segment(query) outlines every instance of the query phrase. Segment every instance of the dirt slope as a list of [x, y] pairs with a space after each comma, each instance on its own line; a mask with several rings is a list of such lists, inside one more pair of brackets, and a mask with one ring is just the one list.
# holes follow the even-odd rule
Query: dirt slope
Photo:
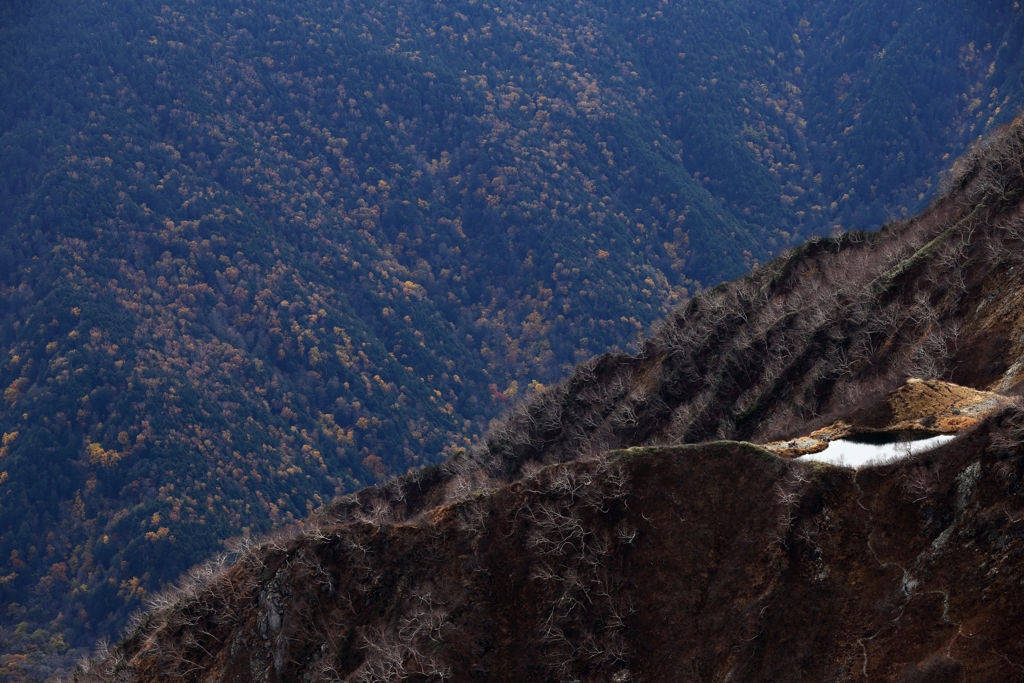
[[774, 454], [787, 457], [795, 457], [824, 450], [831, 441], [851, 436], [875, 433], [914, 432], [932, 434], [955, 434], [979, 423], [995, 411], [1012, 403], [1011, 399], [996, 393], [977, 390], [947, 382], [911, 378], [904, 386], [882, 398], [858, 409], [829, 425], [804, 436], [767, 443], [763, 446]]

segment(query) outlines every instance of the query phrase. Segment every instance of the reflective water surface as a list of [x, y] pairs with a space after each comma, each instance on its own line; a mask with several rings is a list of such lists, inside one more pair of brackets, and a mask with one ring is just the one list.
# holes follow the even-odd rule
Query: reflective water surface
[[810, 460], [848, 467], [857, 468], [880, 461], [889, 461], [929, 450], [944, 444], [953, 439], [955, 435], [934, 435], [918, 432], [895, 432], [865, 435], [832, 441], [826, 450], [821, 452], [802, 456], [802, 460]]

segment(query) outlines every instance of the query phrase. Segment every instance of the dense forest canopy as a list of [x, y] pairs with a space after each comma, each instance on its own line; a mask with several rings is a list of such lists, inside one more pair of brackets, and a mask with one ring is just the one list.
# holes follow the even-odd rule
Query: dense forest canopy
[[470, 446], [503, 407], [596, 353], [623, 347], [698, 287], [734, 277], [809, 236], [843, 228], [873, 228], [928, 201], [941, 171], [972, 139], [1013, 116], [1022, 100], [1024, 18], [1017, 4], [861, 0], [843, 5], [791, 1], [499, 2], [141, 0], [15, 0], [0, 7], [0, 385], [0, 570], [3, 677], [39, 676], [100, 636], [114, 634], [148, 594], [230, 538], [298, 520], [335, 496]]

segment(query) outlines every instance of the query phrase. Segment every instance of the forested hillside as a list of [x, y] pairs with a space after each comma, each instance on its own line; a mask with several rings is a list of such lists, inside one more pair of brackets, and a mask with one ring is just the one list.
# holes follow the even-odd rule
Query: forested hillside
[[1021, 100], [1021, 10], [998, 3], [916, 5], [868, 0], [841, 7], [798, 2], [393, 2], [47, 1], [5, 3], [0, 11], [0, 385], [0, 579], [5, 677], [38, 676], [75, 646], [115, 633], [151, 591], [218, 548], [220, 541], [300, 519], [331, 498], [469, 446], [504, 407], [596, 353], [621, 348], [700, 285], [716, 285], [812, 234], [843, 228], [872, 228], [927, 199], [948, 159], [986, 129], [1012, 116]]
[[[243, 545], [192, 570], [133, 622], [122, 640], [73, 672], [73, 683], [284, 681], [619, 681], [782, 681], [996, 683], [1018, 680], [1024, 657], [1018, 625], [1024, 615], [1024, 413], [1020, 396], [1024, 371], [1024, 116], [989, 139], [955, 167], [950, 192], [918, 217], [872, 232], [817, 239], [741, 278], [702, 294], [674, 313], [635, 355], [609, 354], [580, 365], [567, 381], [538, 393], [469, 453], [337, 500], [297, 528]], [[950, 434], [937, 448], [881, 454], [852, 466], [806, 457], [798, 443], [824, 439], [825, 455], [848, 435], [879, 441], [906, 437]]]

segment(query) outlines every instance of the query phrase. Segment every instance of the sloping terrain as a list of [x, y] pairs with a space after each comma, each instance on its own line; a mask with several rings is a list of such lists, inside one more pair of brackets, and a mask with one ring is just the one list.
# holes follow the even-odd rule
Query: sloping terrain
[[[689, 304], [636, 358], [612, 357], [584, 366], [568, 385], [543, 392], [595, 353], [621, 349], [695, 290], [738, 275], [807, 237], [840, 227], [871, 229], [929, 199], [939, 173], [976, 137], [1010, 118], [1021, 103], [1021, 9], [995, 1], [937, 5], [875, 0], [835, 3], [700, 0], [696, 2], [498, 2], [163, 0], [12, 0], [0, 4], [0, 340], [0, 676], [39, 678], [103, 635], [113, 636], [151, 593], [234, 538], [297, 521], [334, 498], [453, 454], [474, 471], [487, 422], [524, 397], [540, 397], [508, 442], [497, 430], [488, 447], [488, 476], [511, 476], [526, 461], [550, 462], [633, 444], [781, 436], [892, 385], [900, 372], [985, 387], [1000, 378], [1000, 357], [1017, 358], [1015, 322], [990, 308], [969, 316], [966, 305], [1017, 281], [947, 241], [926, 273], [967, 281], [927, 285], [910, 271], [886, 294], [863, 279], [902, 262], [951, 219], [961, 220], [982, 204], [962, 193], [919, 221], [876, 237], [819, 242], [743, 282]], [[983, 225], [1006, 208], [988, 203], [964, 225]], [[961, 377], [956, 368], [990, 368], [992, 379]], [[1012, 244], [992, 235], [971, 244]], [[872, 318], [880, 302], [891, 318]]]
[[509, 414], [501, 428], [493, 429], [486, 448], [474, 450], [468, 458], [496, 475], [514, 473], [525, 461], [555, 462], [609, 449], [653, 444], [690, 443], [723, 438], [766, 442], [809, 432], [902, 385], [907, 378], [945, 378], [968, 387], [1013, 393], [1019, 384], [1024, 348], [1024, 270], [1021, 259], [1024, 133], [1019, 120], [985, 142], [960, 162], [952, 181], [952, 191], [918, 218], [888, 225], [876, 233], [849, 233], [833, 238], [814, 240], [747, 276], [697, 297], [676, 311], [634, 356], [607, 355], [580, 365], [570, 379]]
[[[1018, 588], [1024, 577], [1024, 412], [1012, 398], [1021, 364], [1021, 199], [1024, 194], [1024, 124], [1003, 128], [958, 165], [948, 194], [921, 216], [871, 235], [855, 234], [815, 242], [694, 300], [667, 321], [634, 357], [610, 354], [581, 366], [567, 382], [544, 391], [510, 415], [482, 447], [454, 454], [447, 462], [337, 500], [309, 520], [301, 531], [246, 544], [198, 569], [136, 622], [121, 643], [74, 674], [82, 683], [119, 677], [124, 681], [668, 680], [1008, 681], [1024, 673], [1024, 644], [1015, 628], [1024, 615]], [[936, 413], [990, 402], [980, 389], [998, 389], [997, 405], [945, 446], [892, 463], [855, 470], [777, 456], [751, 442], [800, 433], [839, 420], [877, 428], [931, 406]], [[928, 378], [953, 378], [963, 389]]]
[[1013, 681], [1024, 667], [1024, 651], [1017, 627], [1024, 614], [1017, 588], [1024, 577], [1024, 504], [1021, 499], [1020, 412], [1013, 412], [941, 449], [896, 466], [857, 471], [779, 459], [751, 445], [732, 443], [622, 450], [597, 460], [554, 465], [516, 483], [406, 519], [337, 522], [328, 517], [316, 520], [299, 536], [247, 548], [229, 570], [206, 567], [142, 621], [105, 661], [77, 674], [75, 680], [206, 681], [578, 680], [657, 681], [738, 680]]

